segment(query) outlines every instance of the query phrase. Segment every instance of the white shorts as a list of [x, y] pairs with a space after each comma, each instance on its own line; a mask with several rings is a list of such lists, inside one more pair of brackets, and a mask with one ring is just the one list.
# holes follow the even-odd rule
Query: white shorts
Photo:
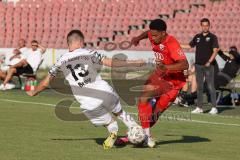
[[80, 88], [80, 87], [71, 86], [75, 99], [81, 104], [80, 108], [84, 111], [83, 112], [90, 121], [96, 126], [105, 125], [109, 124], [112, 120], [112, 113], [117, 113], [121, 111], [122, 107], [119, 100], [119, 97], [114, 90], [106, 81], [102, 80], [99, 80], [92, 83], [87, 84], [85, 87]]
[[109, 124], [112, 120], [113, 119], [112, 114], [113, 113], [117, 113], [121, 111], [122, 109], [122, 107], [119, 101], [116, 105], [111, 108], [101, 107], [99, 107], [94, 110], [84, 110], [83, 112], [86, 116], [91, 122], [92, 124], [96, 126], [100, 126]]

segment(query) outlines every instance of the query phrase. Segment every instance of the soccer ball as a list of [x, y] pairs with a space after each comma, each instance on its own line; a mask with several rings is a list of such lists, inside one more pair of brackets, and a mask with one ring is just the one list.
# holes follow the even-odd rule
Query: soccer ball
[[129, 141], [134, 144], [138, 144], [142, 142], [143, 142], [144, 138], [145, 138], [145, 134], [141, 126], [134, 126], [130, 128], [127, 134], [128, 136]]

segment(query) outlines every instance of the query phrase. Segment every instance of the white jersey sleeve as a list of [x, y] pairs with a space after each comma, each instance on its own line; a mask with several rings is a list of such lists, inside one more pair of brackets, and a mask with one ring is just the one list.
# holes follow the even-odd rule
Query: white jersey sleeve
[[57, 73], [61, 70], [60, 68], [60, 64], [61, 64], [59, 60], [50, 68], [50, 69], [48, 73], [52, 76], [55, 77], [56, 77]]
[[105, 57], [106, 59], [106, 56], [96, 51], [92, 51], [91, 54], [92, 52], [92, 57], [91, 57], [93, 64], [102, 65], [102, 61]]
[[103, 65], [102, 61], [105, 57], [106, 59], [106, 56], [96, 51], [91, 51], [91, 59], [93, 67], [98, 71], [100, 71], [102, 69]]

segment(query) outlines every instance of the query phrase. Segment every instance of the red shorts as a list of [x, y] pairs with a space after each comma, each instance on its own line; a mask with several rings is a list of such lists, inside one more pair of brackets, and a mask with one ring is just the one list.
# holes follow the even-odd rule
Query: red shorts
[[185, 75], [177, 73], [165, 74], [159, 74], [159, 72], [152, 72], [154, 73], [150, 75], [145, 85], [152, 85], [156, 86], [157, 90], [160, 95], [169, 92], [171, 90], [179, 90], [185, 85], [186, 81]]

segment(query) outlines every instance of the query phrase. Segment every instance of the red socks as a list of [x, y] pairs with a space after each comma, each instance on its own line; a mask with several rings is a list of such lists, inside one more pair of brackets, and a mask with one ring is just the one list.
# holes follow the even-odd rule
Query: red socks
[[139, 117], [140, 123], [141, 121], [142, 128], [150, 128], [150, 124], [152, 115], [152, 108], [151, 104], [147, 102], [148, 103], [143, 102], [145, 103], [139, 103], [138, 105]]

